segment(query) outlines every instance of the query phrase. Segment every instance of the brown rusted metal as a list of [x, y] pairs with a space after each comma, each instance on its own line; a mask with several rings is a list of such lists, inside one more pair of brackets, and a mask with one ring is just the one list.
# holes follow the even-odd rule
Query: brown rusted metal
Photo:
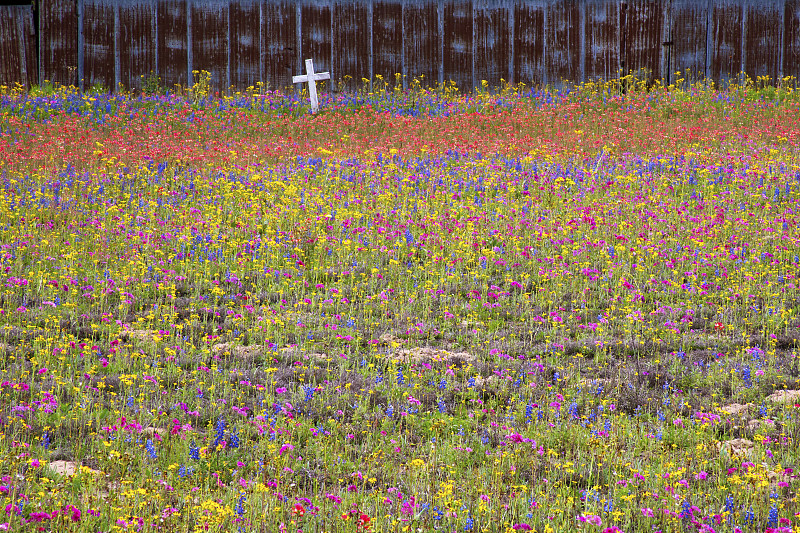
[[93, 89], [110, 91], [115, 89], [115, 58], [114, 39], [115, 33], [114, 18], [114, 10], [111, 0], [83, 0], [83, 19], [82, 24], [79, 28], [79, 43], [82, 42], [83, 64], [83, 71], [78, 73], [84, 90]]
[[260, 31], [261, 15], [261, 6], [259, 0], [231, 0], [229, 9], [230, 25], [230, 83], [235, 87], [242, 89], [255, 86], [257, 82], [262, 80]]
[[335, 81], [352, 76], [348, 91], [361, 86], [360, 79], [380, 75], [392, 83], [395, 73], [406, 74], [405, 84], [420, 75], [427, 86], [453, 79], [462, 91], [468, 91], [485, 79], [494, 88], [503, 80], [537, 85], [615, 77], [622, 73], [644, 69], [670, 83], [676, 71], [692, 82], [706, 76], [723, 83], [745, 71], [750, 77], [800, 75], [800, 0], [39, 0], [38, 57], [7, 41], [19, 42], [6, 16], [2, 22], [0, 73], [21, 71], [21, 58], [25, 57], [25, 71], [54, 82], [74, 84], [84, 77], [84, 88], [96, 84], [112, 89], [118, 82], [128, 88], [141, 89], [141, 75], [158, 74], [166, 86], [190, 83], [190, 70], [208, 70], [215, 89], [251, 86], [264, 79], [274, 88], [286, 89], [306, 58], [313, 58], [318, 71], [330, 71]]
[[336, 76], [333, 81], [338, 88], [341, 83], [344, 90], [351, 91], [363, 86], [362, 79], [370, 79], [370, 55], [369, 6], [362, 2], [347, 1], [335, 3], [333, 17], [333, 38], [335, 45], [335, 51], [333, 58], [332, 76]]
[[10, 87], [19, 84], [27, 88], [38, 83], [38, 74], [32, 6], [20, 6], [0, 6], [0, 57], [6, 58], [0, 64], [0, 84]]
[[513, 60], [514, 70], [514, 82], [529, 85], [541, 85], [546, 83], [545, 54], [545, 36], [546, 2], [540, 1], [529, 1], [525, 2], [517, 2], [514, 8], [514, 56]]
[[46, 0], [39, 3], [39, 47], [40, 83], [49, 82], [62, 85], [77, 85], [78, 81], [78, 39], [77, 35], [78, 17], [76, 2], [72, 0]]
[[[340, 73], [335, 72], [332, 67], [333, 44], [332, 39], [332, 8], [331, 3], [320, 0], [307, 0], [301, 4], [301, 30], [300, 34], [301, 44], [301, 62], [305, 59], [311, 58], [314, 62], [314, 68], [316, 72], [330, 71], [332, 80], [341, 77]], [[330, 82], [322, 82], [322, 92], [330, 86]], [[303, 66], [297, 69], [295, 73], [305, 72]]]
[[387, 83], [392, 81], [396, 73], [403, 73], [403, 8], [401, 2], [385, 2], [375, 1], [372, 7], [372, 60], [373, 66], [372, 70], [373, 76], [381, 75]]
[[157, 11], [157, 72], [168, 89], [173, 90], [177, 86], [185, 87], [189, 84], [188, 47], [188, 39], [187, 0], [158, 0]]
[[783, 22], [784, 30], [783, 38], [782, 77], [794, 77], [795, 81], [800, 78], [800, 0], [788, 0], [785, 2]]
[[422, 84], [433, 86], [440, 82], [441, 53], [439, 15], [438, 2], [415, 2], [407, 2], [403, 7], [403, 42], [404, 58], [403, 73], [406, 77], [404, 82], [409, 85], [414, 78], [419, 78]]
[[454, 81], [462, 93], [472, 92], [475, 86], [473, 78], [473, 39], [474, 35], [473, 2], [469, 0], [446, 1], [443, 6], [443, 77], [446, 82]]
[[780, 22], [783, 15], [783, 1], [775, 0], [763, 0], [757, 3], [748, 3], [744, 8], [744, 70], [751, 79], [755, 79], [768, 76], [773, 84], [778, 79], [780, 70], [780, 59], [782, 26]]
[[634, 72], [638, 76], [652, 80], [663, 77], [662, 67], [664, 62], [664, 43], [669, 43], [668, 22], [665, 17], [668, 3], [661, 0], [641, 0], [624, 2], [621, 7], [625, 7], [625, 26], [620, 29], [625, 36], [624, 61], [621, 65], [625, 74]]
[[742, 40], [743, 28], [743, 11], [742, 6], [739, 2], [735, 3], [716, 1], [711, 9], [711, 17], [710, 26], [711, 38], [709, 76], [723, 85], [733, 79], [738, 79], [743, 67]]
[[124, 87], [131, 90], [141, 91], [147, 78], [157, 75], [156, 53], [157, 5], [155, 1], [140, 2], [131, 0], [119, 2], [119, 48], [118, 52], [120, 69], [119, 80]]
[[617, 77], [621, 68], [620, 59], [620, 4], [612, 0], [588, 0], [583, 4], [584, 14], [584, 44], [583, 48], [584, 76], [585, 80], [604, 79], [611, 79]]
[[200, 72], [205, 71], [211, 74], [210, 85], [214, 90], [227, 89], [230, 85], [228, 65], [228, 3], [222, 0], [203, 0], [202, 2], [196, 1], [191, 1], [191, 44], [192, 70]]
[[475, 84], [480, 86], [483, 80], [487, 81], [488, 87], [493, 88], [499, 86], [502, 80], [509, 81], [510, 34], [508, 6], [492, 0], [475, 0], [474, 9], [474, 76]]
[[297, 44], [297, 24], [298, 14], [294, 2], [268, 2], [262, 3], [261, 34], [261, 48], [262, 52], [261, 63], [263, 67], [263, 78], [272, 90], [284, 90], [292, 85], [292, 75], [298, 72], [300, 61], [299, 48]]
[[545, 45], [545, 79], [548, 84], [558, 84], [568, 80], [577, 80], [581, 79], [580, 66], [581, 20], [579, 5], [575, 2], [563, 0], [548, 5], [546, 14]]
[[691, 83], [706, 78], [706, 58], [709, 15], [708, 2], [692, 0], [672, 0], [670, 5], [671, 21], [671, 34], [663, 44], [668, 55], [669, 64], [664, 74], [665, 80], [669, 84], [681, 79]]

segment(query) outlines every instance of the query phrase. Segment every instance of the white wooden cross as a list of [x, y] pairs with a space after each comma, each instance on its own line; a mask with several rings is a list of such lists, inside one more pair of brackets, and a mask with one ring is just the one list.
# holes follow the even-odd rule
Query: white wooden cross
[[319, 109], [316, 87], [316, 81], [325, 80], [329, 80], [330, 76], [329, 72], [314, 73], [313, 59], [305, 59], [306, 75], [293, 76], [293, 83], [309, 83], [309, 96], [311, 104], [312, 113], [316, 113]]

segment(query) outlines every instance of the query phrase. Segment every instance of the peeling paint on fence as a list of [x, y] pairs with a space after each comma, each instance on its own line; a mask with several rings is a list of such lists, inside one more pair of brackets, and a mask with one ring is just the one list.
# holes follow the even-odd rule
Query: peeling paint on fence
[[317, 69], [330, 72], [336, 86], [348, 75], [347, 91], [361, 87], [361, 80], [379, 75], [392, 84], [396, 73], [403, 74], [405, 87], [417, 76], [430, 85], [452, 80], [464, 93], [486, 81], [494, 88], [502, 81], [538, 85], [611, 78], [634, 71], [670, 82], [680, 78], [692, 81], [708, 77], [722, 84], [745, 73], [753, 79], [764, 75], [774, 79], [800, 75], [800, 0], [43, 0], [33, 6], [0, 6], [0, 73], [6, 82], [76, 84], [86, 87], [141, 89], [152, 72], [168, 88], [193, 84], [192, 70], [210, 71], [213, 90], [244, 89], [264, 80], [273, 89], [286, 89], [306, 58], [313, 58]]

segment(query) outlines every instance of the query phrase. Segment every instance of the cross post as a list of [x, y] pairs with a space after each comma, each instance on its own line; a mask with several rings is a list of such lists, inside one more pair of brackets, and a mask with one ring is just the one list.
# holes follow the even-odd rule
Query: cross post
[[304, 75], [293, 76], [293, 83], [309, 83], [309, 96], [311, 105], [312, 113], [316, 113], [319, 109], [319, 105], [316, 88], [316, 81], [325, 80], [329, 80], [330, 76], [329, 72], [314, 73], [313, 59], [306, 59], [305, 62], [306, 74]]

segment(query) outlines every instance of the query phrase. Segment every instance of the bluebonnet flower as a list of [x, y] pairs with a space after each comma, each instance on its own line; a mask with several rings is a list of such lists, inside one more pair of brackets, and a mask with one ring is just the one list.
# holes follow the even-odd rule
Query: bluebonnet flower
[[215, 426], [216, 431], [216, 435], [213, 443], [211, 448], [215, 450], [224, 438], [224, 434], [226, 427], [226, 423], [224, 418], [220, 417], [217, 422]]
[[240, 445], [240, 440], [237, 429], [235, 429], [235, 430], [231, 432], [228, 445], [229, 448], [238, 448]]
[[196, 446], [194, 441], [192, 441], [190, 445], [189, 451], [189, 455], [191, 459], [198, 460], [200, 459], [199, 451], [199, 447]]
[[443, 414], [445, 414], [447, 410], [446, 404], [444, 398], [440, 398], [437, 403], [439, 412]]
[[751, 370], [749, 365], [746, 365], [742, 370], [742, 378], [744, 382], [745, 387], [747, 388], [751, 388], [752, 386], [752, 381]]
[[147, 439], [145, 447], [149, 456], [154, 459], [157, 458], [157, 454], [155, 448], [153, 444], [152, 439]]
[[778, 510], [774, 503], [769, 512], [767, 524], [769, 526], [774, 526], [778, 525]]
[[241, 519], [245, 513], [244, 505], [246, 502], [246, 496], [242, 493], [234, 509], [237, 516]]

